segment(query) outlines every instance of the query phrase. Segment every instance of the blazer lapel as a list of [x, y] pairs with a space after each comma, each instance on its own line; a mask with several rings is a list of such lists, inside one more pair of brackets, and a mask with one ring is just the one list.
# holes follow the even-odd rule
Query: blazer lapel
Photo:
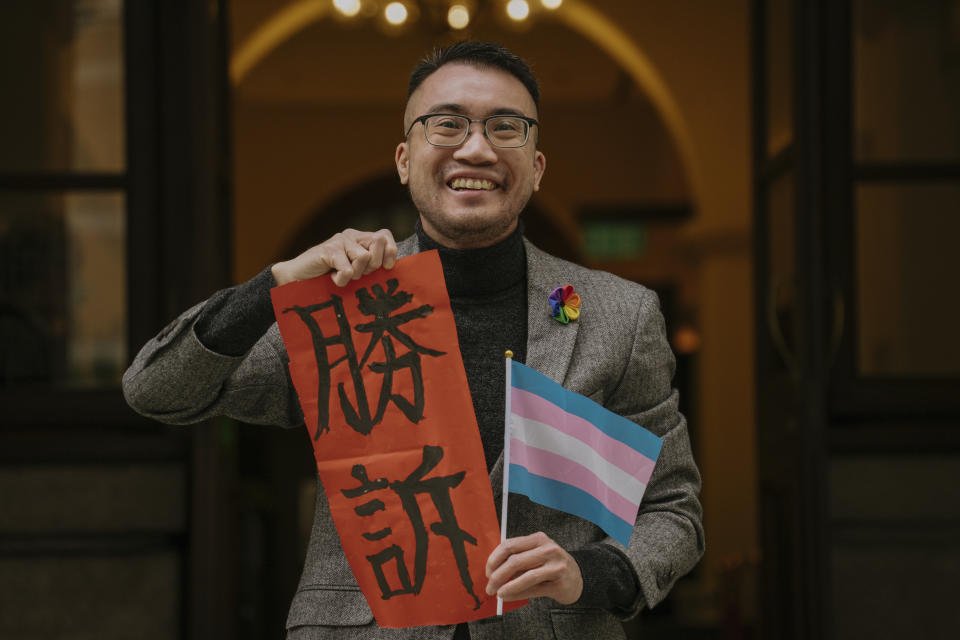
[[548, 301], [549, 294], [558, 286], [571, 284], [564, 279], [570, 277], [561, 270], [563, 263], [540, 250], [525, 240], [527, 261], [528, 305], [528, 330], [526, 364], [546, 375], [560, 384], [564, 383], [570, 364], [580, 325], [578, 321], [563, 324], [558, 322], [552, 317]]
[[398, 258], [407, 257], [419, 253], [419, 245], [417, 235], [414, 234], [397, 243], [398, 251]]

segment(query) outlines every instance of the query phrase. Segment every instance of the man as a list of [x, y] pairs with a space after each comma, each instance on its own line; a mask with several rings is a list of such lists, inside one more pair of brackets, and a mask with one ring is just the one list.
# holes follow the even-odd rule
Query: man
[[[517, 359], [662, 436], [664, 445], [627, 549], [610, 539], [591, 523], [516, 496], [510, 500], [509, 538], [488, 557], [486, 592], [509, 601], [532, 598], [531, 604], [496, 618], [455, 626], [408, 629], [379, 629], [357, 587], [338, 540], [323, 491], [318, 491], [315, 521], [302, 578], [288, 617], [288, 638], [623, 638], [619, 621], [661, 601], [676, 579], [695, 565], [703, 550], [698, 472], [691, 456], [685, 422], [677, 410], [677, 395], [670, 385], [674, 365], [655, 294], [606, 273], [591, 271], [547, 255], [522, 239], [517, 219], [545, 173], [546, 159], [537, 148], [539, 88], [527, 65], [501, 46], [465, 41], [428, 57], [413, 70], [404, 121], [405, 140], [396, 147], [396, 170], [420, 213], [417, 234], [397, 245], [389, 232], [344, 231], [290, 260], [272, 265], [251, 281], [223, 291], [184, 313], [141, 351], [123, 379], [129, 404], [144, 414], [171, 423], [191, 423], [219, 413], [249, 422], [294, 426], [303, 421], [285, 366], [286, 355], [271, 313], [269, 287], [328, 274], [338, 286], [381, 268], [392, 269], [396, 258], [434, 248], [439, 250], [495, 496], [499, 496], [503, 465], [504, 349], [512, 348]], [[571, 283], [584, 300], [581, 318], [567, 326], [554, 321], [546, 298], [554, 287]]]

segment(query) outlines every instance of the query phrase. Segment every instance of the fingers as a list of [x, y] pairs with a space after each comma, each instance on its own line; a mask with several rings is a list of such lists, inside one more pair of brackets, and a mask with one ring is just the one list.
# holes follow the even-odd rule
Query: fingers
[[513, 555], [535, 548], [538, 544], [537, 533], [533, 535], [511, 538], [504, 541], [489, 555], [486, 567], [486, 575], [489, 579], [498, 568]]
[[348, 229], [309, 249], [292, 260], [273, 265], [273, 274], [278, 285], [297, 280], [304, 280], [330, 273], [333, 283], [337, 286], [343, 286], [352, 280], [357, 279], [382, 267], [389, 269], [395, 265], [397, 253], [397, 246], [390, 231], [385, 229], [375, 232], [365, 232]]
[[363, 275], [369, 274], [380, 266], [383, 266], [383, 262], [385, 242], [381, 240], [375, 240], [367, 246], [367, 259], [363, 271]]
[[569, 604], [578, 600], [582, 592], [582, 577], [576, 561], [561, 547], [545, 534], [539, 532], [532, 535], [508, 539], [497, 547], [488, 559], [486, 570], [488, 581], [486, 590], [489, 595], [496, 594], [506, 601], [518, 600], [534, 597], [550, 597], [563, 604]]
[[365, 275], [381, 267], [388, 269], [392, 269], [396, 262], [397, 254], [397, 246], [391, 232], [386, 228], [358, 239], [358, 244], [365, 247], [370, 256], [363, 274]]
[[382, 267], [389, 269], [393, 267], [396, 260], [397, 248], [391, 232], [385, 229], [374, 232], [365, 232], [348, 229], [334, 236], [328, 244], [331, 251], [330, 255], [334, 262], [333, 282], [338, 286], [343, 286], [353, 279], [357, 279]]
[[[488, 581], [486, 590], [489, 595], [496, 594], [507, 601], [514, 595], [528, 590], [546, 578], [541, 569], [546, 562], [541, 546], [545, 541], [534, 535], [508, 539], [496, 548], [488, 559], [486, 570]], [[543, 534], [543, 538], [549, 539]], [[509, 583], [509, 588], [505, 587]]]
[[343, 286], [353, 279], [363, 274], [355, 275], [353, 264], [361, 255], [366, 253], [364, 249], [346, 245], [341, 238], [337, 236], [334, 236], [334, 242], [324, 245], [325, 250], [322, 254], [326, 264], [332, 272], [331, 277], [335, 285]]

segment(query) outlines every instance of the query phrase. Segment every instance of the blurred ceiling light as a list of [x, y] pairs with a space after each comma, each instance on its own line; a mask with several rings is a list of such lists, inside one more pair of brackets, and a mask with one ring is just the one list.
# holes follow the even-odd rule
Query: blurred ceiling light
[[350, 17], [356, 16], [359, 13], [361, 6], [360, 0], [333, 0], [334, 7], [344, 15]]
[[[369, 18], [380, 14], [389, 25], [398, 26], [420, 19], [424, 4], [429, 8], [428, 15], [439, 18], [444, 14], [439, 10], [442, 6], [447, 5], [446, 22], [449, 29], [456, 31], [465, 29], [475, 20], [471, 10], [476, 8], [477, 0], [330, 0], [331, 5], [341, 14], [348, 17], [365, 16]], [[522, 22], [528, 19], [534, 11], [552, 11], [560, 8], [563, 4], [563, 0], [539, 0], [539, 5], [534, 8], [529, 0], [499, 0], [495, 3], [479, 0], [481, 8], [487, 4], [505, 6], [507, 17], [516, 22]], [[326, 0], [297, 0], [297, 3], [310, 4], [326, 4]], [[441, 26], [436, 24], [432, 28]]]
[[702, 343], [701, 335], [697, 329], [687, 323], [676, 328], [673, 333], [673, 346], [678, 353], [686, 355], [693, 354], [699, 351]]
[[530, 8], [528, 4], [525, 0], [510, 0], [506, 7], [508, 16], [515, 21], [521, 21], [527, 18], [529, 14]]
[[400, 2], [392, 2], [384, 8], [384, 16], [389, 23], [393, 25], [400, 25], [404, 23], [408, 16], [408, 11], [405, 5]]
[[448, 23], [452, 29], [463, 29], [469, 25], [470, 17], [467, 7], [461, 4], [454, 4], [449, 8], [447, 18]]

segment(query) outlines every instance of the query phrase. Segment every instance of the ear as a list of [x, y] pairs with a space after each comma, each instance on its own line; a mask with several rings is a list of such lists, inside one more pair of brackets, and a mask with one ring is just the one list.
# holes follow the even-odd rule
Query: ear
[[395, 156], [395, 161], [398, 174], [400, 178], [401, 184], [408, 184], [409, 172], [409, 160], [406, 142], [402, 142], [397, 145]]
[[546, 167], [546, 162], [545, 155], [539, 150], [535, 152], [534, 161], [535, 174], [534, 191], [539, 191], [539, 186]]

